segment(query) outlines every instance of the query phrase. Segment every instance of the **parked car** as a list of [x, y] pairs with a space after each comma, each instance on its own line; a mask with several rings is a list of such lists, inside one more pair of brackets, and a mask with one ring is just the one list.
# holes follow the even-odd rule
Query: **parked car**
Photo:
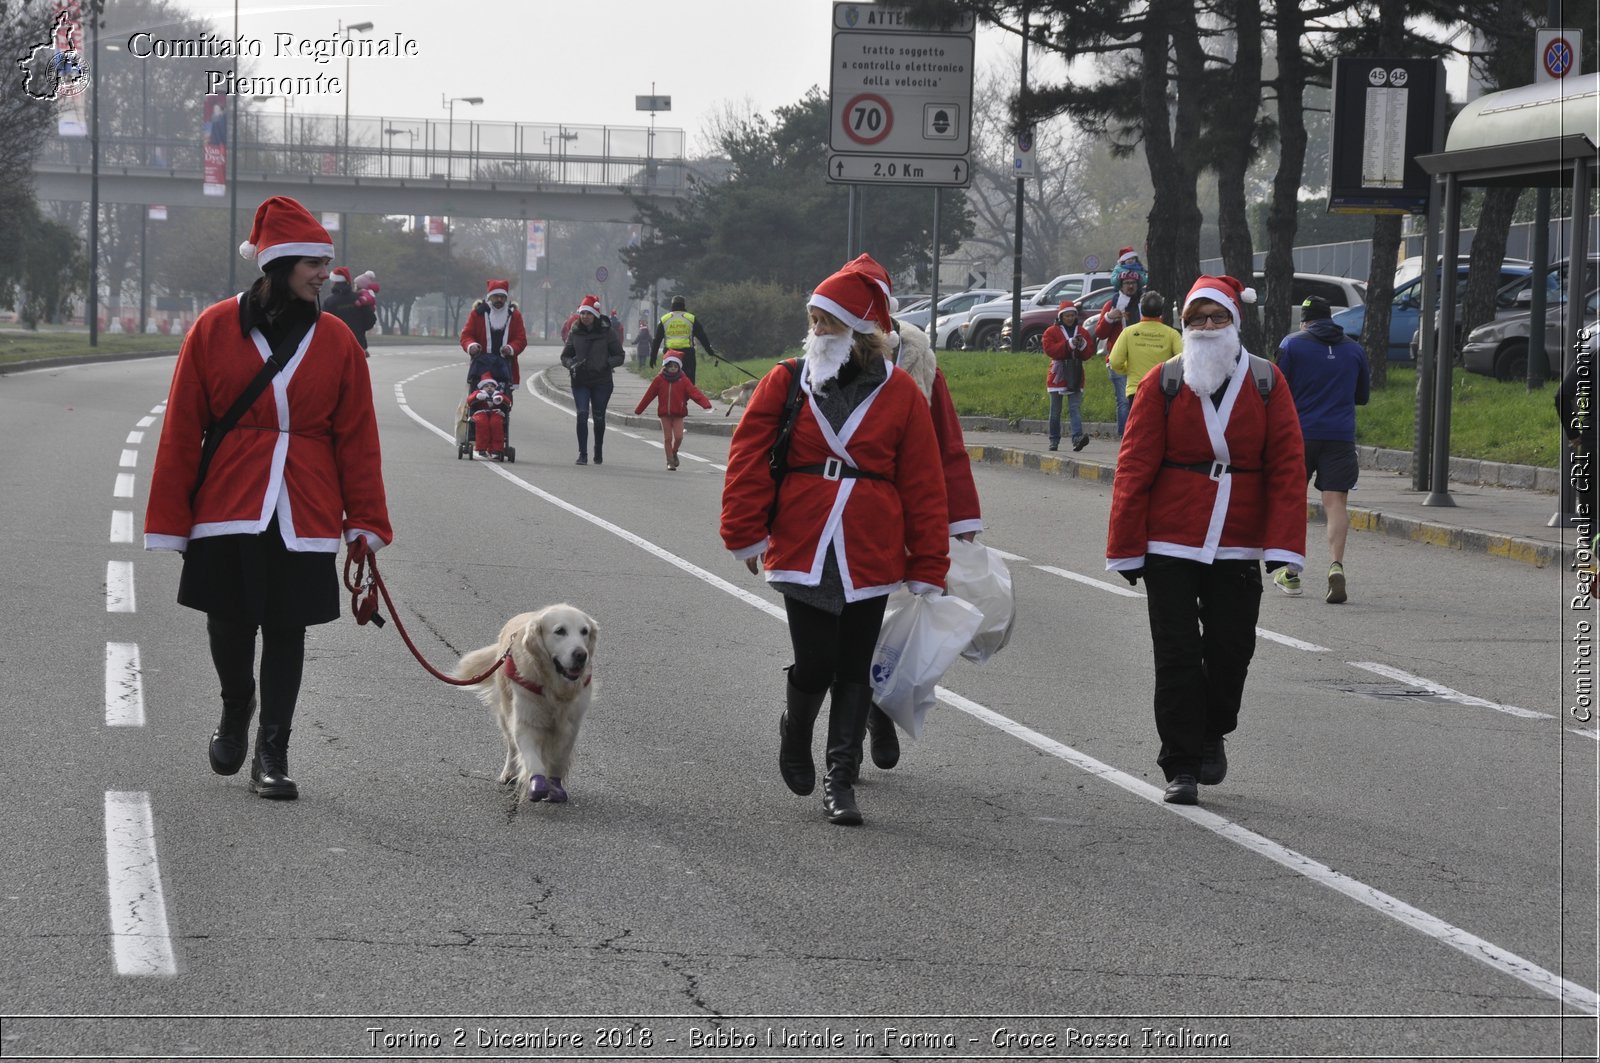
[[[1475, 328], [1468, 336], [1463, 349], [1463, 366], [1467, 371], [1493, 376], [1501, 380], [1526, 379], [1529, 344], [1533, 318], [1529, 311], [1505, 316]], [[1548, 306], [1545, 347], [1552, 374], [1559, 378], [1565, 371], [1571, 356], [1568, 325], [1568, 303]], [[1583, 305], [1582, 325], [1587, 329], [1592, 343], [1600, 313], [1600, 290], [1591, 291]]]
[[[1366, 283], [1342, 276], [1295, 272], [1292, 277], [1290, 298], [1292, 305], [1298, 307], [1308, 298], [1315, 296], [1326, 299], [1333, 310], [1365, 305]], [[1257, 272], [1251, 279], [1260, 299], [1265, 300], [1265, 275]]]
[[[1055, 322], [1059, 309], [1059, 300], [1053, 304], [1025, 309], [1022, 316], [1023, 326], [1022, 338], [1023, 350], [1042, 351], [1042, 338], [1045, 331]], [[1079, 307], [1079, 315], [1092, 335], [1100, 313], [1117, 289], [1108, 285], [1097, 289], [1075, 300]], [[1002, 324], [996, 343], [999, 349], [1009, 349], [1012, 322], [1009, 315]]]
[[[1064, 298], [1078, 300], [1094, 289], [1109, 283], [1110, 273], [1071, 273], [1056, 277], [1046, 284], [1023, 290], [1024, 310], [1057, 306]], [[961, 343], [966, 350], [996, 349], [1001, 326], [1011, 313], [1012, 300], [1009, 291], [1001, 297], [973, 308], [966, 323], [962, 326]]]
[[[1498, 320], [1531, 312], [1534, 278], [1531, 272], [1501, 285], [1495, 294], [1494, 305], [1494, 319]], [[1552, 309], [1568, 300], [1567, 278], [1570, 263], [1562, 262], [1546, 272], [1546, 288], [1547, 306]], [[1589, 257], [1580, 291], [1588, 291], [1600, 284], [1596, 274], [1600, 271], [1600, 253]], [[1409, 350], [1413, 362], [1418, 358], [1420, 349], [1420, 321], [1418, 330], [1411, 338]], [[1461, 324], [1459, 304], [1456, 324], [1457, 340], [1456, 348], [1459, 352], [1466, 333]], [[1438, 329], [1439, 319], [1436, 311], [1435, 328]]]
[[[1420, 255], [1404, 258], [1396, 268], [1393, 280], [1394, 285], [1397, 289], [1408, 282], [1421, 276], [1423, 259]], [[1507, 258], [1502, 261], [1502, 266], [1525, 266], [1531, 273], [1533, 265], [1532, 261], [1514, 258]], [[1465, 269], [1470, 263], [1470, 252], [1458, 253], [1458, 266]], [[1437, 261], [1442, 261], [1442, 256], [1438, 256]]]
[[[1389, 362], [1406, 363], [1412, 360], [1410, 341], [1420, 325], [1422, 277], [1418, 276], [1396, 288], [1391, 303], [1387, 356]], [[1367, 308], [1363, 305], [1348, 308], [1333, 314], [1332, 319], [1348, 335], [1359, 342]], [[1500, 269], [1500, 283], [1504, 285], [1520, 277], [1525, 277], [1531, 273], [1531, 267], [1503, 263]], [[1467, 281], [1467, 267], [1463, 264], [1458, 267], [1455, 295], [1458, 305], [1464, 294]]]
[[[939, 303], [939, 311], [933, 320], [969, 310], [976, 304], [997, 298], [1005, 293], [998, 289], [988, 288], [977, 288], [942, 296]], [[925, 300], [921, 307], [909, 309], [894, 316], [899, 320], [908, 322], [926, 330], [930, 319], [929, 308]]]

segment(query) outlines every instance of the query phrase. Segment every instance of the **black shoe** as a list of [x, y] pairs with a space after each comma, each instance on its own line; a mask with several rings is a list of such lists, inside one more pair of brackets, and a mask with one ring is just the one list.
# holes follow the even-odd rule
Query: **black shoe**
[[1051, 443], [1049, 443], [1047, 449], [1053, 452], [1058, 450], [1059, 445], [1056, 441]]
[[1073, 441], [1073, 448], [1074, 452], [1080, 451], [1086, 447], [1090, 441], [1090, 437], [1086, 434], [1078, 437]]
[[870, 752], [872, 761], [878, 769], [888, 770], [894, 768], [900, 760], [901, 749], [894, 721], [874, 704], [869, 711], [867, 724], [870, 738]]
[[812, 755], [812, 743], [815, 720], [827, 695], [826, 691], [810, 693], [797, 689], [790, 681], [786, 681], [786, 708], [779, 718], [780, 747], [778, 761], [780, 774], [791, 791], [802, 796], [811, 794], [815, 789], [816, 782], [815, 767]]
[[1223, 782], [1227, 774], [1228, 766], [1224, 737], [1218, 736], [1206, 741], [1202, 749], [1202, 754], [1198, 777], [1198, 782], [1205, 785], [1216, 785]]
[[249, 750], [249, 726], [257, 707], [257, 698], [253, 695], [242, 705], [225, 703], [220, 723], [210, 739], [208, 754], [211, 770], [218, 775], [231, 776], [239, 772], [248, 756]]
[[853, 782], [859, 770], [873, 688], [865, 684], [835, 684], [830, 701], [827, 744], [827, 771], [823, 788], [823, 809], [829, 822], [840, 825], [860, 825], [863, 821], [853, 790]]
[[1163, 801], [1167, 803], [1190, 805], [1198, 805], [1198, 786], [1194, 776], [1186, 774], [1180, 774], [1169, 783], [1164, 792]]
[[255, 755], [252, 762], [250, 788], [265, 799], [293, 800], [298, 798], [298, 787], [287, 773], [287, 748], [290, 732], [288, 727], [263, 725], [257, 731]]
[[588, 459], [586, 454], [580, 453], [576, 459], [575, 464], [580, 466], [588, 464]]

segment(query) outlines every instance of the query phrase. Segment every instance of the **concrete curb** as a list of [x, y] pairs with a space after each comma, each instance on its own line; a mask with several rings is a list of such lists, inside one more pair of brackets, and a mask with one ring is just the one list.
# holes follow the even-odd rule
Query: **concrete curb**
[[0, 375], [15, 373], [32, 370], [111, 362], [173, 357], [180, 353], [175, 349], [170, 351], [158, 352], [135, 352], [115, 354], [69, 356], [57, 358], [0, 363]]

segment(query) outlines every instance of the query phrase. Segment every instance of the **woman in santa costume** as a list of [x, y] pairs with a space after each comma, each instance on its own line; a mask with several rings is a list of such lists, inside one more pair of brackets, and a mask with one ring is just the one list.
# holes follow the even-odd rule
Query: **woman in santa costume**
[[[305, 629], [339, 617], [339, 586], [335, 563], [340, 542], [362, 538], [374, 551], [392, 540], [367, 360], [349, 330], [318, 309], [318, 292], [328, 278], [333, 244], [324, 228], [294, 199], [274, 196], [261, 204], [242, 252], [264, 271], [248, 291], [205, 309], [187, 334], [176, 365], [151, 478], [145, 525], [145, 549], [179, 551], [183, 556], [178, 602], [206, 614], [211, 655], [221, 682], [222, 716], [208, 748], [212, 770], [225, 776], [239, 772], [248, 750], [248, 729], [259, 700], [260, 716], [249, 785], [264, 798], [295, 799], [299, 790], [287, 773], [287, 748], [302, 677]], [[269, 363], [277, 370], [230, 430], [216, 436], [217, 427]], [[262, 646], [259, 685], [253, 673], [258, 629]], [[209, 428], [216, 443], [203, 444]]]
[[460, 345], [470, 358], [486, 351], [500, 355], [509, 363], [511, 385], [521, 384], [518, 358], [527, 345], [524, 321], [516, 304], [509, 302], [509, 280], [491, 279], [486, 282], [486, 297], [474, 303], [460, 334]]
[[[939, 449], [927, 400], [909, 374], [888, 364], [890, 319], [886, 290], [860, 270], [846, 268], [822, 281], [808, 301], [810, 325], [802, 361], [777, 365], [758, 385], [731, 441], [720, 532], [726, 547], [754, 573], [765, 567], [767, 580], [784, 595], [794, 657], [786, 685], [786, 710], [780, 718], [779, 772], [793, 793], [810, 794], [817, 784], [811, 748], [814, 722], [831, 688], [822, 806], [830, 822], [855, 826], [863, 821], [853, 793], [871, 701], [869, 669], [889, 593], [904, 583], [916, 594], [942, 593], [948, 564], [948, 515]], [[778, 438], [792, 380], [799, 388], [782, 480], [776, 483], [768, 459]]]
[[1162, 371], [1148, 373], [1137, 389], [1117, 464], [1107, 547], [1107, 567], [1135, 583], [1144, 576], [1155, 661], [1154, 709], [1161, 746], [1158, 761], [1168, 783], [1164, 797], [1168, 803], [1196, 804], [1199, 784], [1221, 784], [1228, 769], [1224, 736], [1235, 731], [1252, 650], [1263, 582], [1260, 567], [1303, 566], [1305, 543], [1305, 496], [1303, 450], [1298, 418], [1288, 386], [1275, 366], [1244, 351], [1237, 332], [1241, 305], [1254, 302], [1255, 293], [1230, 276], [1200, 277], [1186, 298], [1182, 314], [1184, 354], [1167, 364], [1181, 364], [1182, 384], [1169, 396]]
[[[928, 402], [939, 450], [939, 461], [943, 471], [949, 520], [948, 535], [971, 542], [983, 527], [979, 499], [960, 421], [931, 341], [925, 330], [891, 317], [892, 330], [888, 334], [891, 363], [908, 372]], [[898, 764], [901, 751], [894, 721], [874, 703], [867, 718], [871, 760], [881, 770], [890, 770]], [[895, 305], [889, 273], [868, 254], [862, 254], [842, 268], [864, 273], [882, 288], [890, 302], [892, 315]]]

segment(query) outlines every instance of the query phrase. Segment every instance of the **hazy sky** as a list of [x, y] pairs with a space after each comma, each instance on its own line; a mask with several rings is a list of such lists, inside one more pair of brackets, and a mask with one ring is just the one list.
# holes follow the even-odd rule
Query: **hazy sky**
[[[634, 110], [637, 95], [671, 95], [673, 110], [656, 115], [657, 128], [682, 128], [692, 149], [698, 146], [708, 118], [732, 108], [766, 114], [801, 97], [813, 83], [828, 91], [832, 0], [502, 0], [498, 3], [451, 4], [433, 0], [385, 0], [381, 2], [238, 0], [240, 35], [262, 40], [265, 55], [249, 62], [259, 75], [343, 74], [343, 59], [326, 64], [272, 57], [277, 32], [318, 38], [335, 34], [340, 23], [373, 22], [372, 35], [414, 37], [420, 52], [415, 58], [359, 58], [351, 61], [350, 113], [418, 118], [444, 115], [441, 95], [484, 97], [482, 106], [456, 105], [455, 120], [646, 126], [650, 115]], [[1014, 36], [990, 30], [978, 31], [977, 69], [1010, 64]], [[176, 0], [185, 8], [210, 20], [217, 34], [232, 36], [234, 0]], [[343, 113], [343, 96], [314, 96], [293, 102], [304, 113]]]

